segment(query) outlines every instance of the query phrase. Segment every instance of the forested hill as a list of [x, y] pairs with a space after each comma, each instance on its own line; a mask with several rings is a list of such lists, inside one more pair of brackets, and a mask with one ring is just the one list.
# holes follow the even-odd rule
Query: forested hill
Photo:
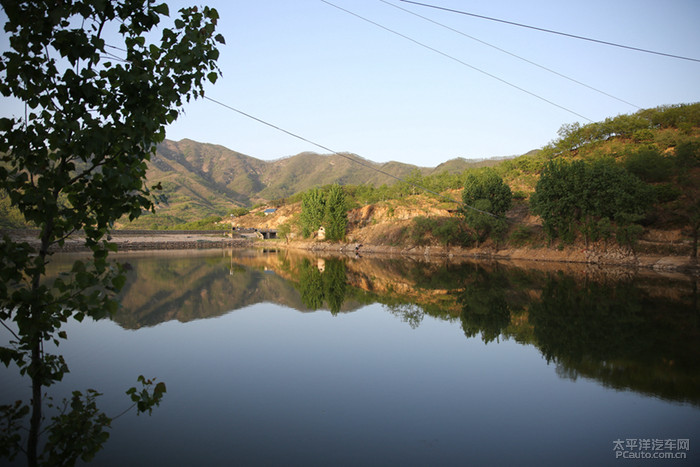
[[[462, 158], [456, 158], [433, 168], [421, 167], [398, 162], [376, 163], [353, 154], [333, 155], [323, 155], [307, 152], [273, 161], [265, 161], [242, 154], [222, 146], [184, 139], [178, 142], [166, 140], [158, 146], [157, 153], [149, 163], [148, 178], [149, 186], [160, 183], [168, 202], [159, 208], [159, 218], [164, 221], [169, 215], [176, 222], [197, 220], [210, 215], [224, 215], [237, 206], [247, 207], [303, 192], [312, 187], [336, 183], [343, 185], [391, 185], [395, 179], [380, 172], [403, 178], [418, 171], [423, 176], [441, 172], [460, 173], [468, 168], [497, 164], [497, 160], [468, 161]], [[356, 164], [350, 158], [362, 162]]]

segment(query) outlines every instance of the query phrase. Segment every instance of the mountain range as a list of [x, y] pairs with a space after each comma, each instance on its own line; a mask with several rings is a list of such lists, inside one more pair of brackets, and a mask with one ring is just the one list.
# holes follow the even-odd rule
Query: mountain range
[[423, 175], [443, 172], [460, 173], [469, 168], [495, 164], [500, 160], [492, 159], [472, 161], [461, 158], [452, 159], [433, 168], [422, 167], [398, 162], [375, 163], [350, 153], [324, 155], [311, 152], [306, 152], [272, 161], [264, 161], [232, 150], [222, 146], [184, 139], [179, 141], [166, 140], [157, 147], [156, 154], [149, 163], [147, 177], [149, 186], [159, 184], [168, 202], [159, 206], [159, 215], [166, 217], [170, 216], [180, 221], [191, 221], [211, 215], [223, 215], [236, 207], [247, 207], [290, 196], [316, 186], [337, 183], [344, 185], [370, 184], [376, 186], [393, 183], [417, 170]]

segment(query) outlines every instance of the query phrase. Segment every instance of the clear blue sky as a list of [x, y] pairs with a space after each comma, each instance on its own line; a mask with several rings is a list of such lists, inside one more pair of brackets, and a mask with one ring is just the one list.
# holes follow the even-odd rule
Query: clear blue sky
[[[521, 154], [551, 142], [561, 124], [587, 120], [318, 0], [210, 0], [207, 4], [218, 9], [221, 17], [219, 29], [228, 42], [221, 49], [222, 80], [207, 88], [208, 96], [337, 151], [353, 152], [378, 163], [391, 160], [431, 167], [454, 157], [479, 158]], [[594, 121], [638, 110], [634, 107], [581, 86], [387, 4], [394, 4], [508, 51], [643, 108], [700, 101], [700, 63], [635, 52], [412, 5], [395, 0], [327, 0]], [[587, 1], [517, 0], [472, 1], [458, 0], [422, 0], [427, 3], [607, 41], [700, 59], [700, 2], [696, 0], [591, 0]], [[186, 105], [186, 114], [168, 128], [167, 138], [177, 140], [184, 138], [219, 144], [265, 161], [305, 151], [326, 152], [205, 100]], [[178, 8], [194, 2], [169, 1], [172, 16]]]

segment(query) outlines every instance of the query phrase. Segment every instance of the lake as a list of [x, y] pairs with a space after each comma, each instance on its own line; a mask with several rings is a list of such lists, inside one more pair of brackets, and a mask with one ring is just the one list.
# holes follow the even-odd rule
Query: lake
[[[700, 465], [700, 311], [697, 277], [535, 262], [524, 267], [488, 262], [453, 262], [395, 258], [321, 257], [275, 250], [212, 250], [174, 252], [126, 253], [115, 256], [131, 265], [128, 282], [120, 297], [123, 308], [112, 320], [72, 322], [67, 326], [68, 340], [59, 346], [72, 372], [50, 392], [56, 400], [77, 389], [93, 388], [103, 393], [98, 405], [111, 417], [130, 405], [124, 391], [141, 375], [167, 383], [167, 395], [151, 416], [128, 414], [114, 421], [110, 438], [93, 463], [107, 466], [190, 465]], [[16, 370], [1, 368], [0, 404], [29, 396], [28, 381], [20, 379]]]

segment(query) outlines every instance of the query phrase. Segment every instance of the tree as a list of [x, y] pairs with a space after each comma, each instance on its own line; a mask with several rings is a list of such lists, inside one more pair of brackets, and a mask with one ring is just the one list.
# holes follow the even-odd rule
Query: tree
[[573, 241], [577, 232], [582, 233], [585, 241], [597, 238], [599, 226], [615, 222], [618, 228], [618, 242], [631, 245], [640, 232], [639, 227], [634, 223], [642, 218], [654, 200], [653, 188], [611, 160], [602, 159], [589, 163], [582, 161], [552, 161], [546, 165], [536, 186], [536, 190], [531, 199], [530, 209], [543, 219], [546, 232], [550, 238], [559, 237], [568, 242]]
[[698, 171], [697, 167], [700, 166], [700, 143], [694, 142], [687, 142], [679, 145], [676, 149], [676, 163], [678, 171], [677, 183], [683, 189], [683, 194], [676, 204], [676, 210], [684, 220], [692, 240], [691, 257], [694, 261], [697, 261], [698, 255], [698, 244], [700, 237], [700, 189], [697, 182], [698, 176]]
[[[0, 56], [0, 93], [25, 103], [26, 118], [0, 118], [0, 192], [8, 193], [12, 205], [21, 212], [25, 220], [40, 230], [38, 247], [4, 238], [0, 244], [0, 320], [13, 337], [10, 347], [0, 348], [0, 357], [7, 366], [13, 361], [31, 380], [31, 407], [22, 404], [15, 410], [3, 407], [15, 426], [31, 411], [25, 447], [20, 446], [20, 435], [5, 435], [3, 453], [11, 457], [23, 449], [31, 466], [41, 461], [72, 464], [78, 457], [88, 461], [105, 442], [108, 420], [93, 405], [95, 394], [74, 393], [70, 411], [52, 419], [43, 459], [39, 454], [39, 437], [42, 420], [42, 389], [61, 379], [68, 367], [61, 356], [44, 353], [44, 342], [58, 343], [67, 337], [61, 326], [70, 319], [102, 318], [118, 308], [114, 296], [126, 281], [122, 266], [107, 261], [107, 255], [117, 247], [104, 239], [116, 220], [125, 215], [132, 220], [154, 205], [150, 190], [144, 184], [147, 162], [165, 135], [165, 126], [178, 118], [183, 102], [202, 96], [205, 79], [214, 83], [219, 75], [216, 43], [224, 43], [222, 35], [215, 35], [218, 13], [211, 8], [182, 8], [173, 28], [164, 28], [158, 41], [152, 33], [169, 13], [166, 3], [156, 4], [153, 0], [73, 1], [0, 1], [8, 19], [4, 28], [10, 35], [10, 49]], [[45, 273], [53, 251], [75, 232], [82, 232], [93, 257], [88, 261], [76, 261], [69, 273], [50, 282]], [[139, 411], [149, 410], [166, 389], [160, 382], [153, 392], [129, 392]], [[107, 42], [103, 34], [111, 28], [118, 32], [119, 43]], [[58, 444], [69, 429], [78, 430]], [[69, 420], [80, 421], [79, 426], [67, 427]], [[147, 387], [153, 382], [140, 378]]]
[[303, 195], [301, 206], [301, 211], [299, 220], [303, 238], [309, 238], [314, 231], [318, 230], [322, 223], [325, 215], [325, 196], [323, 192], [320, 188], [316, 187], [309, 190]]
[[326, 230], [326, 239], [333, 241], [339, 241], [345, 239], [346, 230], [348, 221], [346, 199], [344, 191], [338, 184], [334, 184], [330, 188], [326, 197], [324, 219]]
[[641, 148], [628, 156], [625, 161], [625, 168], [631, 173], [643, 180], [652, 183], [666, 181], [672, 176], [673, 166], [673, 160], [665, 157], [653, 146], [648, 146]]
[[476, 232], [478, 242], [484, 241], [491, 232], [497, 232], [505, 230], [505, 221], [503, 217], [512, 204], [512, 194], [510, 188], [496, 172], [491, 169], [487, 169], [476, 173], [469, 173], [465, 180], [462, 198], [464, 206], [461, 211], [466, 221]]
[[496, 172], [492, 169], [488, 169], [475, 173], [469, 173], [465, 179], [462, 197], [464, 204], [471, 206], [478, 200], [488, 200], [491, 205], [489, 212], [497, 216], [503, 216], [510, 207], [512, 202], [512, 194], [510, 188]]

